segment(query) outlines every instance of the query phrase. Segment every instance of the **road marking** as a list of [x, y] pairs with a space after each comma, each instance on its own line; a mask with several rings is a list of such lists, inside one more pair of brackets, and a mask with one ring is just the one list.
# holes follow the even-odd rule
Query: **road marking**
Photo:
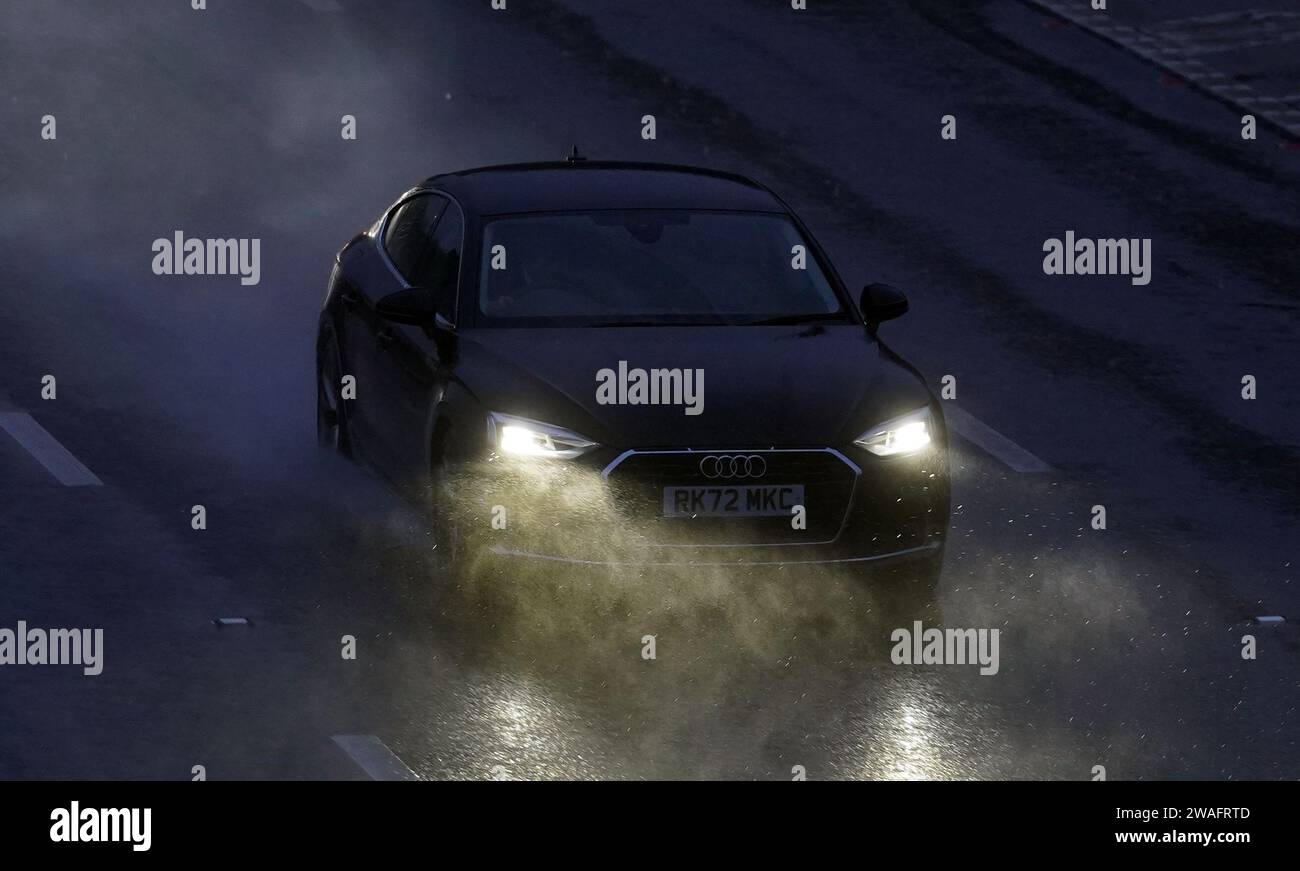
[[336, 0], [299, 0], [299, 2], [318, 12], [339, 12], [342, 8]]
[[374, 781], [406, 781], [419, 780], [418, 776], [379, 739], [372, 735], [337, 735], [332, 738]]
[[[1292, 12], [1275, 13], [1253, 10], [1147, 24], [1139, 28], [1123, 28], [1115, 25], [1106, 15], [1092, 10], [1081, 0], [1023, 0], [1028, 4], [1044, 10], [1167, 70], [1175, 70], [1194, 87], [1239, 111], [1255, 114], [1264, 122], [1292, 137], [1300, 135], [1300, 123], [1293, 123], [1286, 113], [1247, 104], [1249, 99], [1260, 97], [1256, 87], [1244, 83], [1222, 89], [1213, 84], [1224, 77], [1223, 72], [1191, 56], [1243, 49], [1253, 45], [1267, 45], [1300, 39], [1300, 28], [1292, 17], [1300, 14]], [[1219, 29], [1220, 33], [1194, 34], [1195, 29], [1207, 27]], [[1283, 16], [1282, 24], [1277, 23], [1276, 16]], [[1250, 38], [1257, 35], [1263, 40]]]
[[65, 486], [102, 486], [102, 481], [65, 448], [29, 414], [20, 412], [1, 412], [0, 417], [0, 426]]
[[1038, 473], [1050, 471], [1052, 467], [960, 408], [950, 404], [944, 406], [944, 416], [949, 425], [963, 437], [990, 454], [1015, 471], [1027, 473]]

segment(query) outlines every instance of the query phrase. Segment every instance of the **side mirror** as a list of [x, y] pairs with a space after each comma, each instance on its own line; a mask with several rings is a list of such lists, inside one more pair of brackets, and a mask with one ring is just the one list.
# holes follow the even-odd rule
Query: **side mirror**
[[411, 287], [389, 294], [376, 302], [375, 311], [382, 318], [397, 323], [421, 326], [432, 324], [444, 329], [451, 329], [452, 325], [439, 313], [434, 291], [425, 287]]
[[864, 318], [869, 325], [874, 326], [884, 321], [897, 318], [908, 312], [908, 300], [902, 291], [890, 285], [879, 283], [871, 283], [863, 289], [860, 301], [861, 310]]

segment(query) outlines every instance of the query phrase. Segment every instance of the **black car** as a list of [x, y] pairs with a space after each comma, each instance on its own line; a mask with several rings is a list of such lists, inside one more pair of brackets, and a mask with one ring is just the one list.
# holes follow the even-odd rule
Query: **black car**
[[434, 176], [401, 196], [370, 229], [353, 238], [337, 256], [318, 330], [318, 429], [322, 443], [364, 461], [407, 491], [431, 499], [433, 534], [445, 551], [473, 542], [477, 553], [596, 563], [832, 563], [859, 566], [903, 560], [923, 577], [938, 574], [949, 515], [947, 437], [940, 406], [917, 371], [878, 340], [877, 326], [907, 311], [906, 297], [887, 285], [868, 285], [856, 303], [804, 225], [774, 192], [742, 176], [694, 167], [573, 160], [489, 167]]

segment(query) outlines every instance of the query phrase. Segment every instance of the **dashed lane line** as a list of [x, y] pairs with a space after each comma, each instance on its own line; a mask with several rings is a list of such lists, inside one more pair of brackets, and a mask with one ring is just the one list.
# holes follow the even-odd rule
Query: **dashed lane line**
[[[1300, 137], [1300, 107], [1288, 106], [1286, 100], [1274, 97], [1272, 101], [1249, 84], [1231, 80], [1226, 73], [1200, 60], [1198, 56], [1255, 46], [1272, 45], [1299, 38], [1294, 13], [1285, 13], [1282, 19], [1261, 18], [1258, 10], [1247, 10], [1220, 16], [1203, 16], [1139, 28], [1118, 24], [1104, 12], [1092, 10], [1086, 0], [1023, 0], [1029, 4], [1059, 16], [1175, 75], [1213, 97], [1241, 111], [1254, 114], [1293, 138]], [[1223, 31], [1216, 36], [1201, 34], [1194, 45], [1180, 35], [1179, 28], [1217, 26]], [[1250, 29], [1246, 32], [1232, 27], [1244, 22]]]
[[332, 738], [374, 781], [412, 781], [419, 780], [418, 776], [378, 738], [373, 735], [337, 735]]
[[96, 475], [65, 448], [29, 414], [22, 412], [0, 412], [0, 426], [64, 486], [101, 486], [102, 482]]
[[1025, 473], [1040, 473], [1050, 471], [1051, 466], [957, 406], [945, 405], [944, 416], [950, 427], [958, 432], [963, 438], [979, 447], [1015, 471]]

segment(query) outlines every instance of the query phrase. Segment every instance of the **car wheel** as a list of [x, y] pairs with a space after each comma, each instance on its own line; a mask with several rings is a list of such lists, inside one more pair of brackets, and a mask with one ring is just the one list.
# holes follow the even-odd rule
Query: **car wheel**
[[316, 416], [318, 444], [324, 450], [347, 457], [352, 457], [352, 441], [347, 419], [346, 408], [340, 396], [341, 364], [339, 348], [332, 331], [327, 331], [322, 336], [318, 352], [317, 381], [317, 412]]
[[427, 512], [431, 524], [435, 563], [452, 578], [464, 567], [468, 551], [465, 540], [463, 523], [456, 510], [456, 497], [445, 462], [436, 459], [432, 465], [430, 477], [427, 487]]
[[433, 539], [436, 559], [441, 568], [451, 573], [459, 571], [462, 559], [461, 546], [461, 531], [459, 525], [450, 514], [438, 506], [430, 512], [433, 525]]

